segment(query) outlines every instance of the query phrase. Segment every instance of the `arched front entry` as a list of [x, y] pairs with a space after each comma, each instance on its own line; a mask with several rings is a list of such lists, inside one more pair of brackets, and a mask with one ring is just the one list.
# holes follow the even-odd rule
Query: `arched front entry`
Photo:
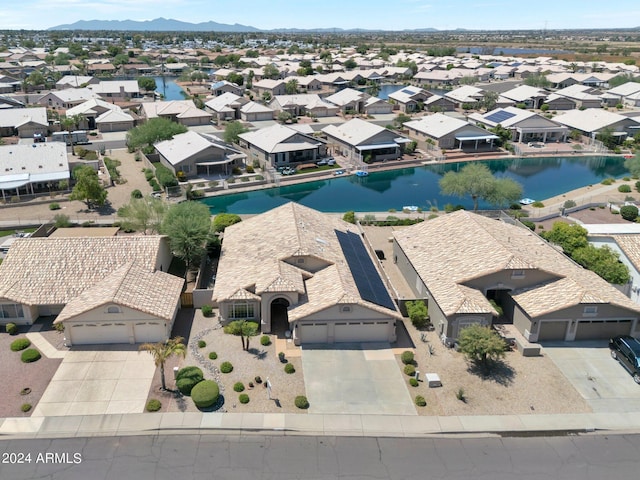
[[271, 303], [270, 308], [271, 328], [271, 332], [277, 336], [283, 338], [285, 337], [285, 332], [289, 330], [288, 311], [288, 307], [290, 306], [290, 302], [284, 298], [276, 298]]

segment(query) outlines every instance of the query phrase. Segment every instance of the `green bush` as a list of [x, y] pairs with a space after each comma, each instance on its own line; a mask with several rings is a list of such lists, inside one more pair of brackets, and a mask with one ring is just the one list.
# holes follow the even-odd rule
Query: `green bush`
[[635, 187], [638, 192], [640, 192], [640, 181], [638, 181], [635, 183]]
[[28, 403], [25, 403], [21, 405], [21, 411], [26, 413], [30, 411], [32, 407], [32, 405]]
[[28, 349], [23, 351], [21, 355], [21, 361], [25, 363], [29, 363], [34, 362], [40, 359], [41, 355], [39, 351], [35, 349]]
[[213, 307], [210, 305], [204, 305], [201, 307], [201, 311], [204, 317], [211, 317], [213, 313]]
[[250, 399], [249, 395], [243, 393], [239, 395], [239, 400], [241, 404], [245, 404], [249, 403]]
[[179, 370], [176, 376], [176, 386], [183, 395], [190, 395], [193, 389], [198, 383], [202, 382], [204, 378], [202, 370], [198, 367], [194, 366], [188, 366]]
[[216, 352], [215, 351], [211, 351], [208, 356], [210, 360], [216, 360], [218, 357]]
[[232, 370], [233, 372], [233, 366], [230, 362], [226, 361], [220, 365], [220, 371], [225, 374], [230, 373]]
[[540, 201], [536, 201], [531, 204], [531, 206], [534, 208], [542, 208], [544, 207], [544, 203]]
[[602, 183], [600, 184], [605, 185], [610, 185], [614, 183], [615, 183], [615, 179], [611, 178], [606, 178], [600, 182]]
[[138, 189], [134, 189], [130, 194], [131, 198], [135, 199], [139, 199], [143, 197], [143, 196], [142, 192]]
[[195, 386], [191, 392], [191, 397], [195, 405], [199, 408], [207, 408], [213, 406], [217, 401], [219, 397], [219, 386], [215, 381], [209, 380], [204, 380]]
[[414, 377], [413, 377], [409, 379], [409, 384], [413, 387], [417, 387], [419, 384], [418, 380]]
[[566, 200], [564, 203], [564, 208], [572, 208], [576, 206], [576, 202], [572, 200]]
[[401, 355], [401, 359], [402, 363], [406, 365], [415, 363], [414, 362], [414, 356], [413, 352], [406, 350], [408, 351], [404, 351]]
[[307, 396], [296, 396], [294, 402], [296, 407], [300, 409], [308, 409], [309, 407], [309, 403], [306, 397]]
[[5, 331], [10, 335], [16, 335], [18, 332], [18, 328], [16, 324], [14, 323], [7, 323], [5, 327]]
[[415, 404], [420, 407], [423, 407], [427, 405], [427, 403], [423, 396], [421, 396], [419, 395], [415, 397]]
[[51, 210], [53, 211], [61, 209], [59, 203], [54, 202], [49, 204], [49, 210]]
[[156, 399], [152, 399], [147, 402], [146, 406], [146, 410], [149, 412], [156, 412], [160, 410], [162, 406], [161, 402]]
[[162, 187], [172, 187], [178, 185], [178, 180], [170, 169], [159, 163], [156, 166], [155, 175], [158, 182]]
[[629, 193], [632, 191], [630, 186], [626, 184], [623, 184], [618, 187], [618, 191], [622, 193]]
[[409, 376], [414, 376], [415, 374], [415, 368], [414, 366], [409, 364], [410, 365], [405, 365], [404, 369], [404, 373]]
[[205, 348], [207, 344], [206, 345], [206, 341], [203, 340], [199, 340], [198, 343], [198, 347], [201, 348]]
[[26, 338], [19, 338], [12, 342], [10, 346], [11, 351], [17, 352], [25, 349], [29, 347], [31, 344], [30, 340]]
[[295, 372], [295, 368], [292, 363], [287, 363], [284, 368], [285, 373], [290, 374], [296, 373]]
[[267, 346], [271, 344], [271, 341], [269, 336], [267, 335], [263, 335], [260, 340], [261, 345], [263, 346]]
[[531, 230], [534, 231], [536, 226], [535, 223], [527, 220], [521, 220], [521, 223]]
[[625, 205], [620, 208], [620, 215], [626, 220], [631, 221], [635, 221], [635, 220], [638, 216], [638, 211], [639, 213], [638, 207], [637, 207], [633, 205]]
[[145, 178], [147, 182], [150, 182], [154, 177], [154, 172], [150, 169], [145, 169], [144, 172]]
[[233, 387], [234, 391], [237, 392], [243, 392], [245, 389], [245, 387], [243, 383], [241, 382], [236, 382]]

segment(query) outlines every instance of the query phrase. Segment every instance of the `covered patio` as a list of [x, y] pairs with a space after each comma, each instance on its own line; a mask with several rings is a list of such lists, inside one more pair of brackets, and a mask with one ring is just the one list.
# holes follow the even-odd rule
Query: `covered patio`
[[459, 136], [454, 137], [458, 143], [458, 147], [463, 151], [466, 142], [473, 142], [474, 146], [473, 150], [478, 151], [480, 143], [482, 141], [485, 147], [488, 143], [491, 149], [495, 148], [494, 147], [494, 141], [499, 139], [498, 135], [492, 134], [485, 134], [487, 135]]

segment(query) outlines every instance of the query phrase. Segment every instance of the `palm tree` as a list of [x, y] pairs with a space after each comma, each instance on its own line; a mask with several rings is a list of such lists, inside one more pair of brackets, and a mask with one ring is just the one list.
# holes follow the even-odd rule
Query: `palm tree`
[[184, 337], [178, 336], [164, 342], [152, 343], [145, 343], [139, 346], [139, 351], [147, 351], [152, 355], [156, 367], [160, 367], [161, 377], [161, 390], [167, 391], [165, 379], [164, 369], [166, 361], [173, 355], [179, 355], [184, 358], [187, 352], [185, 344], [183, 343]]

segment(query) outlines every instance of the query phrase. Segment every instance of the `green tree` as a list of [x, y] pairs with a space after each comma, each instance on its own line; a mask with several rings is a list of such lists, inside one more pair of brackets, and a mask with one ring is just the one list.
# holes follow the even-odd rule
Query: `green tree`
[[130, 149], [135, 149], [145, 147], [145, 149], [152, 149], [154, 143], [172, 138], [176, 135], [187, 132], [187, 128], [182, 125], [165, 118], [152, 118], [146, 122], [130, 130], [126, 136], [126, 143]]
[[343, 216], [343, 221], [354, 224], [356, 223], [356, 216], [354, 211], [347, 211]]
[[100, 206], [104, 205], [108, 194], [101, 182], [96, 171], [90, 166], [81, 166], [74, 169], [73, 176], [76, 181], [70, 196], [70, 200], [77, 200], [84, 201], [90, 210], [94, 204]]
[[602, 129], [602, 130], [596, 134], [596, 139], [602, 142], [609, 150], [613, 150], [618, 144], [617, 139], [612, 128], [608, 127]]
[[492, 133], [500, 137], [498, 142], [500, 146], [505, 145], [512, 139], [512, 131], [504, 127], [500, 123], [494, 127], [488, 130]]
[[576, 249], [583, 248], [588, 245], [587, 235], [588, 231], [578, 224], [569, 224], [562, 222], [554, 222], [554, 223], [551, 229], [541, 233], [541, 236], [546, 240], [560, 246], [567, 255], [571, 256]]
[[162, 221], [167, 210], [167, 204], [160, 199], [150, 196], [137, 199], [133, 199], [127, 204], [118, 209], [117, 215], [122, 219], [121, 225], [126, 230], [133, 230], [141, 232], [146, 235], [148, 233], [153, 234], [159, 232]]
[[418, 300], [414, 301], [407, 301], [406, 306], [408, 315], [413, 325], [417, 328], [424, 328], [428, 323], [428, 319], [429, 319], [427, 306], [423, 300]]
[[183, 337], [177, 336], [164, 342], [152, 343], [145, 343], [139, 346], [139, 351], [145, 351], [152, 355], [156, 367], [160, 367], [161, 377], [161, 389], [166, 392], [165, 369], [166, 360], [175, 355], [185, 358], [187, 353], [185, 344], [183, 342]]
[[242, 86], [244, 82], [244, 78], [241, 74], [236, 72], [232, 72], [227, 76], [226, 80], [239, 86]]
[[174, 255], [184, 261], [186, 265], [185, 279], [190, 271], [196, 267], [205, 253], [207, 242], [211, 235], [211, 222], [209, 208], [203, 203], [188, 201], [172, 205], [167, 211], [161, 225], [161, 232], [169, 237], [170, 247]]
[[249, 350], [250, 346], [250, 338], [259, 335], [259, 327], [257, 323], [253, 321], [245, 321], [242, 326], [242, 333], [246, 340], [246, 350]]
[[547, 79], [545, 73], [536, 73], [527, 77], [524, 82], [525, 85], [540, 88], [547, 88], [552, 84]]
[[43, 73], [38, 70], [34, 70], [34, 71], [30, 73], [27, 80], [29, 84], [35, 87], [39, 86], [43, 86], [46, 82], [45, 75], [44, 77]]
[[458, 338], [459, 350], [472, 362], [480, 366], [484, 372], [490, 371], [491, 366], [491, 362], [496, 360], [504, 356], [506, 348], [505, 342], [496, 332], [485, 326], [474, 324], [461, 330]]
[[344, 66], [347, 70], [351, 70], [355, 69], [358, 65], [354, 59], [350, 58], [344, 62]]
[[446, 195], [452, 195], [460, 197], [471, 196], [474, 206], [474, 211], [477, 211], [479, 200], [484, 200], [492, 205], [499, 206], [517, 201], [522, 196], [522, 188], [520, 184], [509, 178], [495, 178], [487, 166], [477, 163], [471, 163], [463, 167], [459, 172], [449, 171], [443, 176], [439, 183], [442, 193]]
[[227, 124], [224, 131], [223, 137], [225, 142], [230, 143], [239, 143], [239, 135], [244, 133], [249, 130], [239, 121], [232, 121]]
[[486, 91], [483, 96], [479, 103], [481, 107], [482, 107], [487, 111], [493, 110], [496, 106], [499, 95], [497, 92], [491, 91]]
[[640, 151], [633, 157], [625, 159], [624, 164], [625, 169], [634, 177], [640, 176]]
[[584, 247], [579, 248], [573, 251], [572, 257], [576, 262], [595, 273], [610, 283], [622, 285], [630, 281], [630, 274], [627, 266], [620, 262], [618, 253], [614, 251], [608, 246], [596, 247], [593, 245], [589, 244]]
[[213, 227], [214, 231], [219, 233], [224, 231], [227, 227], [235, 224], [241, 222], [242, 218], [238, 215], [229, 213], [221, 213], [216, 215], [213, 221]]
[[263, 67], [263, 78], [270, 79], [274, 79], [279, 78], [280, 74], [280, 72], [276, 66], [272, 64], [268, 64]]
[[156, 90], [157, 87], [155, 79], [151, 77], [140, 77], [137, 79], [138, 87], [147, 92], [151, 92]]
[[288, 81], [287, 81], [285, 85], [285, 90], [286, 94], [292, 95], [297, 93], [298, 89], [298, 82], [296, 79], [292, 79]]
[[250, 345], [250, 338], [259, 334], [259, 327], [256, 322], [242, 319], [240, 320], [235, 320], [224, 326], [223, 331], [228, 334], [241, 337], [242, 346], [243, 350], [248, 350]]

